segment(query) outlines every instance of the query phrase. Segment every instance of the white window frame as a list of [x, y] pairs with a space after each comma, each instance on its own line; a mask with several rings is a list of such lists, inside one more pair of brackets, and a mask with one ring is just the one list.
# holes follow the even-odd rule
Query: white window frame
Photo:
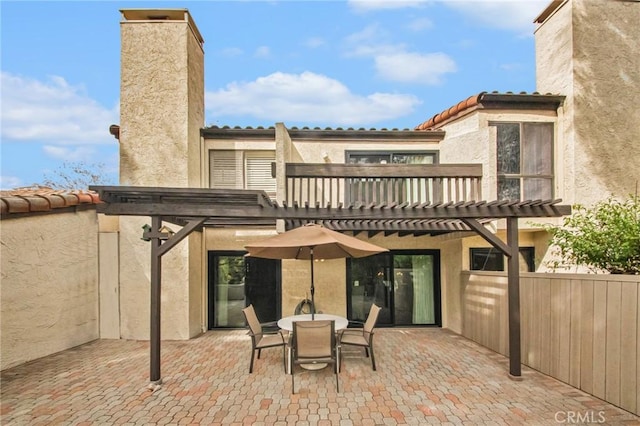
[[[523, 122], [513, 121], [490, 122], [489, 125], [495, 126], [498, 131], [498, 125], [519, 125], [519, 138], [518, 142], [519, 146], [519, 173], [504, 173], [497, 169], [497, 163], [496, 166], [497, 188], [496, 186], [497, 199], [501, 198], [499, 183], [501, 179], [517, 179], [519, 182], [519, 202], [531, 198], [525, 194], [526, 182], [537, 179], [549, 182], [549, 190], [550, 196], [547, 198], [553, 198], [555, 192], [554, 177], [555, 163], [554, 156], [555, 134], [555, 123], [547, 121]], [[551, 139], [549, 142], [549, 157], [550, 167], [549, 165], [550, 174], [527, 174], [524, 172], [528, 159], [524, 157], [523, 138], [525, 133], [524, 128], [525, 125], [540, 125], [551, 126]], [[495, 147], [498, 149], [498, 140], [496, 135]]]

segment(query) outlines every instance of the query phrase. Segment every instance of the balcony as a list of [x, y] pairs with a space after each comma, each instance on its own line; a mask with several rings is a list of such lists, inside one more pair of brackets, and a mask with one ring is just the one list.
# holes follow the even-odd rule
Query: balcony
[[460, 202], [481, 200], [482, 164], [362, 164], [286, 163], [285, 168], [286, 181], [284, 204], [291, 206], [342, 207], [416, 205], [454, 204]]

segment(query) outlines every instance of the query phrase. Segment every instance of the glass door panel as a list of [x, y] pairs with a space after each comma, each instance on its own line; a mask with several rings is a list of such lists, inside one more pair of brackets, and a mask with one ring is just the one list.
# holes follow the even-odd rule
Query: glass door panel
[[395, 324], [400, 325], [436, 324], [434, 275], [433, 265], [434, 261], [432, 255], [394, 255], [394, 298]]
[[250, 257], [244, 257], [246, 264], [246, 273], [245, 294], [247, 306], [253, 304], [256, 314], [261, 322], [270, 322], [280, 320], [281, 306], [281, 298], [280, 289], [281, 275], [280, 260], [267, 259]]
[[245, 252], [209, 252], [209, 264], [208, 329], [229, 327], [240, 328], [245, 326], [245, 319], [241, 309], [253, 303], [257, 316], [261, 322], [267, 322], [274, 321], [280, 318], [280, 261], [276, 260], [245, 257]]
[[209, 301], [213, 303], [212, 309], [213, 315], [213, 327], [243, 327], [245, 322], [242, 310], [245, 306], [245, 268], [243, 256], [233, 255], [221, 255], [213, 255], [212, 275], [213, 281], [213, 300]]
[[362, 258], [348, 259], [347, 266], [348, 292], [348, 318], [353, 321], [360, 321], [364, 322], [371, 306], [374, 303], [382, 308], [378, 318], [378, 325], [392, 324], [391, 313], [391, 308], [390, 256], [386, 253]]

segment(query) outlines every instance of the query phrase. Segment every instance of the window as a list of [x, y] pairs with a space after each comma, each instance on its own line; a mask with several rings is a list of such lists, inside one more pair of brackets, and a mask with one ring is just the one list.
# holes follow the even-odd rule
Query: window
[[271, 172], [271, 165], [275, 160], [275, 151], [210, 150], [210, 187], [224, 189], [242, 189], [263, 190], [273, 199], [276, 195], [276, 181]]
[[[345, 194], [345, 199], [347, 203], [360, 201], [364, 203], [386, 201], [393, 201], [399, 203], [407, 201], [412, 202], [434, 199], [428, 195], [429, 188], [419, 187], [410, 179], [401, 178], [399, 179], [350, 179], [348, 183], [348, 189]], [[387, 151], [346, 151], [346, 164], [434, 164], [438, 162], [437, 151], [421, 151], [409, 152], [399, 151], [395, 152]], [[432, 191], [437, 190], [432, 187]]]
[[[470, 248], [470, 270], [491, 271], [505, 271], [505, 257], [502, 252], [492, 247], [490, 248]], [[519, 247], [519, 256], [520, 270], [524, 272], [535, 272], [535, 251], [534, 247]]]
[[553, 138], [554, 130], [553, 123], [493, 123], [497, 129], [497, 158], [498, 200], [522, 200], [549, 199], [553, 198]]
[[384, 152], [353, 151], [345, 153], [347, 157], [346, 159], [348, 164], [433, 164], [437, 163], [437, 152]]

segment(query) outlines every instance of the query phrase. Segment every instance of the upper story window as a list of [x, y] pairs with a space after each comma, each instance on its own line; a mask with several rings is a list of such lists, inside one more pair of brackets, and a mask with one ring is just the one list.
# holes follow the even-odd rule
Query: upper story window
[[224, 189], [242, 189], [263, 190], [273, 199], [276, 195], [276, 179], [272, 177], [271, 168], [272, 163], [275, 162], [275, 151], [211, 150], [209, 159], [210, 163], [210, 187]]
[[491, 123], [497, 127], [497, 158], [498, 200], [520, 200], [549, 199], [553, 198], [553, 145], [554, 127], [553, 123], [526, 122], [522, 123]]
[[[435, 198], [433, 192], [440, 188], [431, 188], [411, 178], [366, 178], [364, 179], [348, 179], [345, 190], [345, 203], [363, 202], [367, 204], [373, 202], [423, 202]], [[438, 160], [438, 151], [346, 151], [346, 164], [388, 164], [392, 165], [411, 164], [435, 164]]]
[[392, 152], [380, 151], [376, 152], [362, 151], [346, 151], [346, 159], [348, 164], [433, 164], [437, 163], [437, 152]]

